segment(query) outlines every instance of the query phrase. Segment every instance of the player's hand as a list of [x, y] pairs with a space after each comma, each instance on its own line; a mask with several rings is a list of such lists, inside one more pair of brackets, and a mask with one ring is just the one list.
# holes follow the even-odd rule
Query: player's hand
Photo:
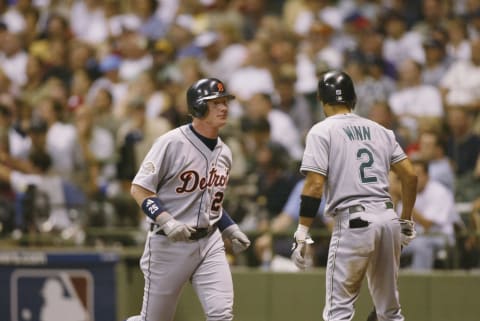
[[304, 233], [302, 233], [297, 230], [294, 235], [294, 242], [292, 246], [293, 254], [292, 252], [291, 258], [296, 266], [303, 271], [306, 267], [307, 269], [308, 263], [306, 259], [305, 260], [305, 255], [308, 245], [314, 243], [310, 236], [309, 236]]
[[239, 253], [245, 250], [249, 247], [251, 243], [247, 236], [242, 232], [237, 224], [234, 224], [229, 226], [224, 230], [222, 232], [222, 236], [230, 240], [232, 244], [232, 249], [235, 254]]
[[401, 227], [401, 243], [403, 247], [404, 247], [408, 246], [411, 241], [416, 237], [415, 222], [410, 220], [403, 219], [399, 219]]
[[182, 241], [189, 241], [190, 239], [191, 233], [196, 230], [194, 228], [187, 225], [172, 218], [163, 225], [162, 224], [161, 228], [165, 233], [168, 239], [175, 242]]

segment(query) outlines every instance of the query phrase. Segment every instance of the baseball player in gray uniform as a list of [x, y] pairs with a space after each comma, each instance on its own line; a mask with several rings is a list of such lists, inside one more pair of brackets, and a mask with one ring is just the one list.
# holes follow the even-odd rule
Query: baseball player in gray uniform
[[208, 321], [229, 321], [233, 319], [233, 288], [231, 275], [225, 252], [222, 236], [230, 240], [235, 253], [245, 250], [251, 243], [222, 207], [232, 161], [231, 151], [218, 136], [219, 129], [226, 124], [228, 113], [228, 101], [235, 98], [227, 92], [223, 83], [214, 77], [197, 81], [187, 90], [187, 100], [189, 111], [193, 118], [192, 123], [176, 128], [159, 137], [148, 152], [132, 184], [131, 194], [140, 206], [147, 217], [150, 227], [140, 265], [145, 281], [142, 310], [141, 315], [130, 317], [127, 321], [172, 321], [181, 291], [186, 282], [190, 281], [200, 301]]
[[[406, 246], [415, 235], [411, 214], [415, 201], [417, 180], [411, 163], [395, 139], [393, 132], [374, 122], [351, 113], [356, 101], [354, 86], [350, 76], [341, 71], [330, 71], [321, 75], [318, 85], [318, 98], [322, 104], [326, 119], [314, 125], [307, 134], [305, 150], [300, 169], [306, 178], [301, 197], [299, 224], [295, 233], [292, 259], [299, 268], [306, 268], [305, 249], [311, 241], [308, 231], [321, 201], [322, 196], [326, 198], [326, 213], [334, 218], [334, 226], [330, 242], [326, 276], [326, 299], [323, 315], [325, 321], [353, 320], [354, 304], [358, 296], [364, 276], [367, 276], [369, 288], [379, 320], [405, 320], [401, 313], [397, 283], [401, 247]], [[390, 168], [400, 177], [405, 205], [400, 219], [396, 214], [388, 190], [388, 177]]]

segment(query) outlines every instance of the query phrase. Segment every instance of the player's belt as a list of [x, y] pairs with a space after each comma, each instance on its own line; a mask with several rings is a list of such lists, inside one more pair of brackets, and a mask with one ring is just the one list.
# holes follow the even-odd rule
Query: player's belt
[[[354, 205], [347, 208], [349, 214], [358, 213], [356, 212], [361, 212], [365, 211], [365, 207], [362, 205]], [[393, 203], [389, 201], [388, 201], [384, 203], [386, 209], [393, 209]]]
[[[191, 233], [190, 240], [198, 240], [212, 234], [217, 228], [217, 227], [218, 226], [214, 225], [208, 228], [195, 228], [195, 230]], [[157, 224], [151, 223], [150, 226], [150, 231], [154, 231], [158, 226]], [[159, 230], [154, 234], [166, 236], [165, 232], [163, 230]]]
[[362, 212], [365, 211], [365, 207], [361, 205], [356, 205], [348, 207], [348, 212], [351, 214], [358, 212]]

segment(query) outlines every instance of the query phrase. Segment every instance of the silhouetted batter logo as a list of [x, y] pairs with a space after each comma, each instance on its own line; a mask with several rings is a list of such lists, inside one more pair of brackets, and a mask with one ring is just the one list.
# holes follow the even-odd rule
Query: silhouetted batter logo
[[94, 320], [93, 279], [89, 271], [85, 270], [48, 270], [26, 269], [19, 269], [14, 272], [11, 277], [11, 305], [12, 321], [90, 321]]

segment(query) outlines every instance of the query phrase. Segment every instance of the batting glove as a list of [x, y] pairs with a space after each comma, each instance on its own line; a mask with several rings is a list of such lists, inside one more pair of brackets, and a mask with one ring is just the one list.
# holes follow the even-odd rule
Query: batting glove
[[401, 226], [401, 243], [403, 247], [404, 247], [408, 246], [411, 241], [416, 237], [415, 222], [414, 222], [410, 220], [403, 219], [399, 219]]
[[312, 244], [315, 242], [311, 238], [307, 233], [308, 229], [300, 225], [294, 235], [294, 242], [292, 246], [293, 254], [292, 252], [291, 258], [296, 266], [302, 270], [306, 269], [308, 265], [307, 259], [306, 261], [305, 256], [306, 249], [308, 244]]
[[158, 224], [161, 231], [162, 229], [168, 239], [174, 242], [181, 241], [189, 241], [191, 234], [195, 229], [179, 221], [174, 219], [169, 213], [163, 212], [155, 219]]
[[251, 243], [247, 236], [242, 232], [237, 224], [233, 224], [225, 228], [222, 232], [222, 236], [230, 240], [232, 245], [232, 249], [235, 254], [237, 254], [244, 251], [245, 250], [249, 247]]

